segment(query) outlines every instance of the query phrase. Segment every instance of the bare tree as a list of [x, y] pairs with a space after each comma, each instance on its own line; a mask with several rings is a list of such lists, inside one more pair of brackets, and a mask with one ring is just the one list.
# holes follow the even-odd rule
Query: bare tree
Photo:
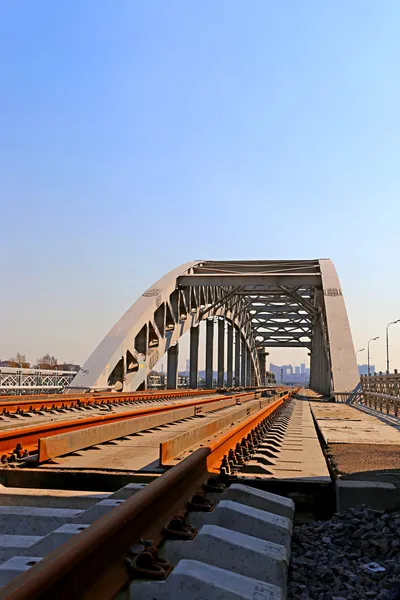
[[25, 353], [24, 355], [18, 352], [16, 355], [8, 360], [8, 366], [12, 367], [23, 368], [29, 368], [31, 364], [27, 361]]
[[56, 369], [58, 365], [58, 361], [55, 357], [48, 354], [47, 354], [37, 359], [37, 361], [35, 366], [36, 368], [45, 369]]

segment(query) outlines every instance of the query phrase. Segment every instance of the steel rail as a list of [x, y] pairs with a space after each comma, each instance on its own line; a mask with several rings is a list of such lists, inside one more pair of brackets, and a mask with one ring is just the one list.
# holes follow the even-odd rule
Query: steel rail
[[227, 448], [235, 447], [237, 441], [281, 405], [291, 394], [289, 393], [216, 440], [211, 446], [199, 449], [141, 490], [40, 561], [30, 569], [5, 586], [0, 593], [0, 600], [69, 600], [74, 597], [83, 600], [109, 600], [131, 579], [124, 562], [133, 545], [143, 539], [151, 539], [156, 546], [163, 540], [163, 529], [172, 517], [186, 510], [186, 503], [201, 487], [216, 468]]
[[[203, 398], [203, 399], [188, 401], [172, 404], [158, 404], [154, 406], [146, 406], [125, 412], [103, 415], [99, 415], [70, 420], [63, 420], [41, 423], [31, 426], [21, 427], [0, 432], [0, 452], [3, 458], [6, 454], [13, 454], [17, 444], [21, 445], [18, 452], [21, 454], [25, 451], [36, 453], [39, 441], [39, 439], [55, 435], [100, 426], [98, 425], [115, 423], [129, 419], [158, 414], [181, 409], [196, 407], [205, 408], [210, 404], [215, 403], [216, 398]], [[249, 395], [248, 391], [240, 394], [234, 394], [230, 396], [224, 396], [225, 400], [231, 397], [247, 399]], [[258, 392], [254, 392], [255, 398]]]
[[30, 410], [48, 410], [54, 408], [70, 408], [78, 406], [110, 404], [128, 402], [134, 402], [150, 400], [159, 400], [175, 398], [182, 398], [188, 396], [197, 396], [208, 395], [217, 393], [217, 390], [164, 390], [162, 391], [126, 392], [122, 393], [111, 392], [109, 393], [96, 393], [75, 395], [55, 394], [33, 395], [26, 399], [21, 399], [21, 396], [9, 396], [5, 397], [0, 400], [0, 413], [13, 413], [30, 412]]

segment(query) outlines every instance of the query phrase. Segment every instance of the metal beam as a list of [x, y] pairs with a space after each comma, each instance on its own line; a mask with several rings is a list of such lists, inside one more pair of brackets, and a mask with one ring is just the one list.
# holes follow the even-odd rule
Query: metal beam
[[179, 345], [177, 344], [170, 347], [167, 354], [167, 389], [177, 389], [178, 364], [179, 350]]
[[190, 332], [190, 377], [189, 386], [193, 389], [197, 389], [198, 385], [198, 364], [199, 342], [199, 326], [195, 327], [191, 327]]
[[227, 321], [227, 387], [232, 387], [233, 383], [233, 327], [231, 323]]
[[[289, 275], [285, 273], [267, 273], [260, 275], [247, 275], [239, 274], [221, 275], [217, 274], [199, 275], [184, 275], [177, 278], [177, 284], [180, 289], [189, 286], [203, 286], [208, 287], [221, 286], [225, 287], [236, 286], [255, 286], [267, 289], [271, 287], [281, 288], [282, 285], [287, 286], [296, 286], [301, 285], [321, 287], [321, 278], [319, 274], [301, 273], [297, 273], [293, 275]], [[257, 293], [262, 290], [256, 290]]]
[[241, 386], [245, 386], [246, 384], [246, 376], [247, 358], [246, 353], [247, 349], [246, 344], [244, 339], [242, 337], [241, 344]]
[[241, 369], [240, 368], [241, 345], [240, 332], [238, 328], [235, 328], [235, 385], [236, 387], [240, 386]]
[[213, 385], [213, 353], [214, 331], [214, 320], [209, 318], [206, 322], [206, 385], [206, 389], [212, 389]]
[[224, 319], [219, 319], [218, 322], [218, 387], [222, 388], [224, 385], [224, 373], [225, 351], [225, 323]]

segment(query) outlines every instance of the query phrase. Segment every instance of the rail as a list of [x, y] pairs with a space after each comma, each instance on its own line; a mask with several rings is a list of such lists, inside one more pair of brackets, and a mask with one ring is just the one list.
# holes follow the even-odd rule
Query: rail
[[133, 545], [149, 539], [157, 549], [173, 530], [172, 535], [176, 535], [175, 523], [179, 523], [187, 535], [190, 531], [183, 519], [190, 509], [189, 499], [198, 496], [199, 490], [221, 492], [221, 483], [208, 477], [213, 473], [218, 473], [222, 459], [227, 459], [227, 452], [241, 442], [247, 448], [255, 446], [261, 438], [258, 427], [261, 423], [269, 426], [281, 407], [291, 397], [292, 391], [278, 398], [267, 407], [222, 435], [210, 446], [199, 449], [93, 524], [43, 559], [2, 589], [1, 600], [54, 600], [66, 600], [71, 598], [109, 600], [133, 578], [127, 567], [127, 559], [129, 555], [137, 557], [140, 553], [140, 547]]
[[29, 399], [21, 399], [21, 396], [9, 396], [0, 400], [0, 414], [7, 415], [14, 413], [21, 414], [28, 412], [33, 412], [60, 409], [65, 409], [77, 407], [112, 405], [131, 403], [149, 400], [155, 400], [179, 398], [183, 398], [189, 396], [204, 396], [208, 394], [215, 394], [218, 390], [164, 390], [160, 391], [133, 392], [119, 393], [96, 393], [69, 395], [58, 394], [48, 395], [40, 395], [30, 396]]
[[[171, 415], [170, 421], [178, 418], [175, 414], [181, 414], [183, 409], [191, 409], [191, 413], [184, 417], [195, 416], [197, 408], [205, 408], [216, 403], [215, 393], [211, 398], [204, 397], [197, 399], [167, 404], [159, 402], [149, 406], [141, 404], [135, 410], [90, 416], [84, 418], [80, 417], [72, 420], [63, 420], [38, 423], [34, 425], [10, 429], [0, 432], [0, 444], [1, 462], [13, 462], [18, 459], [28, 458], [30, 454], [38, 454], [39, 440], [51, 436], [60, 435], [68, 432], [81, 431], [88, 429], [130, 421], [134, 421], [138, 418], [170, 413]], [[235, 400], [255, 398], [261, 393], [253, 390], [252, 394], [248, 392], [237, 393], [230, 396], [221, 396], [227, 401], [230, 397]], [[182, 396], [178, 393], [169, 395], [170, 400], [192, 396], [192, 394], [183, 394]], [[116, 434], [115, 428], [111, 439], [127, 434], [127, 432]], [[51, 457], [43, 451], [42, 460]], [[64, 453], [71, 452], [71, 447], [66, 447]], [[151, 395], [149, 399], [154, 399], [155, 395]], [[193, 394], [196, 396], [205, 395], [204, 394]], [[92, 445], [88, 442], [86, 446]]]

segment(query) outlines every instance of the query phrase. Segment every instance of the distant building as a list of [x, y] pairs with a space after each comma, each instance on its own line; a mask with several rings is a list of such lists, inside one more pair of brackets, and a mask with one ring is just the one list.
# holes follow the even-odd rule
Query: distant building
[[304, 361], [302, 364], [301, 362], [300, 368], [300, 372], [301, 374], [305, 374], [306, 372], [306, 367]]
[[[272, 363], [270, 363], [270, 372], [274, 374], [277, 383], [281, 383], [288, 384], [293, 383], [293, 384], [297, 383], [306, 385], [309, 381], [310, 375], [310, 369], [305, 367], [305, 364], [304, 364], [293, 369], [292, 365], [275, 365]], [[303, 366], [303, 372], [301, 371]]]
[[[368, 375], [368, 365], [366, 364], [362, 364], [364, 365], [358, 365], [359, 376], [360, 375]], [[373, 375], [375, 374], [375, 365], [370, 365], [370, 374]]]

